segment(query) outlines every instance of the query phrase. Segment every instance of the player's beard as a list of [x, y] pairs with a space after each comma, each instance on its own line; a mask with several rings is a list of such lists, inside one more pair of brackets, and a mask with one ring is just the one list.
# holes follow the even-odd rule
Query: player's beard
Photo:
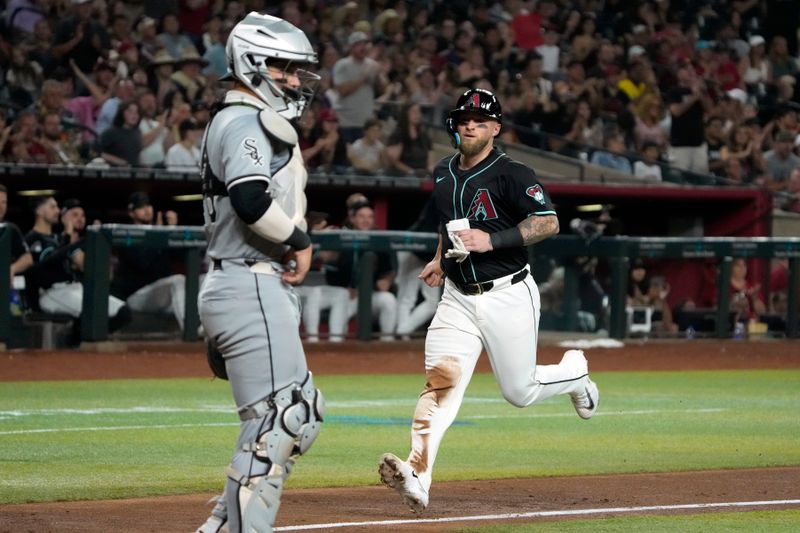
[[468, 157], [472, 157], [479, 154], [485, 149], [489, 142], [489, 139], [466, 139], [462, 137], [459, 149], [464, 156]]

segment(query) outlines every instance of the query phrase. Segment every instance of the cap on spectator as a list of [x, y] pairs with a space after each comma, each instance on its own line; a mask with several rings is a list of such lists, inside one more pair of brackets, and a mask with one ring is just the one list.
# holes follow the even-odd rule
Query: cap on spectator
[[138, 23], [136, 27], [139, 32], [143, 31], [145, 28], [156, 25], [156, 20], [153, 18], [148, 16], [144, 16]]
[[749, 38], [749, 44], [752, 48], [753, 47], [766, 44], [765, 38], [759, 35], [754, 35]]
[[208, 61], [201, 57], [196, 49], [192, 46], [186, 46], [181, 52], [181, 56], [176, 62], [176, 66], [179, 68], [186, 64], [191, 63], [195, 63], [204, 66], [208, 66]]
[[732, 99], [736, 100], [743, 104], [747, 102], [747, 93], [743, 90], [739, 88], [735, 88], [727, 91], [726, 95]]
[[427, 72], [432, 72], [430, 65], [425, 64], [416, 68], [415, 73], [415, 77], [419, 77], [426, 73]]
[[159, 49], [154, 56], [150, 63], [151, 66], [158, 66], [168, 64], [174, 64], [175, 62], [174, 58], [168, 53], [166, 49]]
[[131, 41], [126, 40], [121, 43], [118, 48], [118, 52], [119, 54], [123, 54], [132, 48], [135, 48], [135, 44]]
[[370, 40], [366, 33], [360, 31], [356, 31], [351, 33], [349, 37], [347, 42], [349, 47], [351, 47], [358, 43]]
[[711, 46], [711, 42], [710, 42], [706, 40], [700, 40], [696, 41], [695, 46], [696, 50], [703, 50], [708, 48]]
[[790, 131], [782, 130], [784, 131], [779, 131], [775, 138], [776, 142], [785, 142], [794, 143], [795, 139], [795, 135]]
[[629, 60], [631, 60], [646, 53], [646, 50], [642, 46], [638, 45], [632, 45], [628, 50], [627, 55]]
[[336, 112], [331, 108], [322, 108], [319, 112], [319, 119], [325, 122], [334, 122], [339, 121]]
[[152, 205], [148, 194], [144, 192], [140, 191], [136, 191], [129, 196], [127, 208], [130, 211], [146, 206]]
[[71, 3], [74, 5], [81, 5], [92, 1], [94, 0], [71, 0]]
[[647, 31], [647, 27], [643, 24], [638, 24], [633, 26], [632, 30], [634, 34], [639, 34], [646, 33]]
[[61, 211], [62, 215], [74, 208], [81, 208], [83, 207], [79, 199], [74, 198], [70, 198], [63, 201]]

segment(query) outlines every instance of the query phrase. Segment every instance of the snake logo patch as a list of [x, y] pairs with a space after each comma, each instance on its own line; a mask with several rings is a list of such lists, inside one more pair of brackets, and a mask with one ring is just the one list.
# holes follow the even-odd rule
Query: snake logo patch
[[526, 194], [531, 197], [538, 202], [543, 205], [545, 204], [545, 200], [543, 191], [540, 185], [539, 184], [530, 187], [526, 190]]
[[470, 220], [482, 221], [496, 219], [498, 216], [490, 195], [487, 189], [482, 188], [478, 190], [472, 200], [470, 208], [466, 218]]
[[242, 143], [243, 148], [245, 152], [242, 156], [242, 158], [248, 157], [252, 159], [253, 164], [256, 166], [264, 166], [264, 156], [259, 153], [257, 145], [257, 141], [253, 138], [245, 138]]

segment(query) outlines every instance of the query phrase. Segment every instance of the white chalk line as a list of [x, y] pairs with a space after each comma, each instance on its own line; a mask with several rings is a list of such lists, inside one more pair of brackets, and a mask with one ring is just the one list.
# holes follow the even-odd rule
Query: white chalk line
[[[36, 428], [0, 431], [0, 436], [45, 433], [78, 432], [117, 431], [143, 429], [170, 429], [212, 427], [224, 427], [239, 426], [239, 423], [231, 422], [220, 422], [218, 423], [193, 423], [171, 424], [152, 424], [79, 427], [56, 428]], [[724, 411], [728, 409], [707, 408], [695, 410], [643, 410], [621, 411], [602, 413], [597, 413], [595, 417], [649, 415], [671, 413], [691, 414], [706, 413], [715, 413]], [[541, 414], [487, 415], [467, 415], [457, 418], [461, 420], [476, 420], [522, 418], [530, 419], [553, 418], [575, 418], [575, 413], [539, 413]]]
[[312, 524], [275, 527], [273, 531], [296, 531], [353, 527], [380, 527], [417, 524], [432, 524], [477, 521], [481, 521], [574, 516], [583, 516], [599, 514], [621, 514], [656, 511], [693, 510], [775, 506], [796, 505], [800, 504], [800, 498], [790, 500], [778, 500], [684, 504], [619, 507], [559, 510], [518, 513], [475, 515], [422, 519], [411, 519], [353, 522], [338, 522], [323, 524]]

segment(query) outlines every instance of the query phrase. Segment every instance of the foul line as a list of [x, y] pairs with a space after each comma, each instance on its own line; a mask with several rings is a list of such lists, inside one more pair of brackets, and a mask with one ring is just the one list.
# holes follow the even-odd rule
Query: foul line
[[498, 520], [550, 517], [591, 515], [596, 514], [619, 514], [652, 511], [662, 511], [704, 509], [793, 505], [800, 504], [800, 499], [787, 500], [759, 501], [664, 505], [629, 507], [620, 507], [530, 512], [526, 513], [515, 513], [436, 518], [353, 522], [344, 522], [321, 524], [315, 524], [275, 527], [274, 531], [295, 531], [351, 527], [384, 526], [420, 524], [430, 524], [454, 522]]

